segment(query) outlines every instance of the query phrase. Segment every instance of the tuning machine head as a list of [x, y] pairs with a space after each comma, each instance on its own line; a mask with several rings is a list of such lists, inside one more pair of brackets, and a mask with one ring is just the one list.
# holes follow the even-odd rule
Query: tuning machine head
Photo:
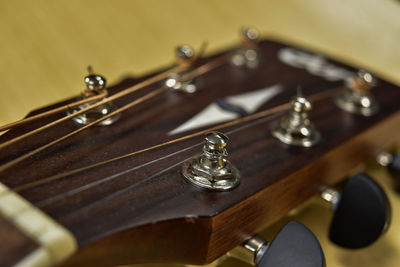
[[367, 174], [361, 173], [353, 176], [348, 180], [342, 192], [340, 193], [334, 189], [330, 188], [321, 193], [322, 198], [333, 204], [334, 216], [330, 227], [329, 236], [331, 241], [340, 246], [353, 249], [362, 248], [371, 244], [379, 238], [388, 228], [391, 216], [390, 204], [386, 195], [380, 186], [376, 183]]
[[313, 146], [319, 142], [321, 137], [319, 133], [311, 122], [308, 115], [312, 108], [311, 102], [298, 91], [298, 95], [291, 100], [291, 104], [292, 108], [290, 112], [285, 116], [281, 119], [273, 124], [272, 131], [273, 136], [280, 140], [282, 142], [287, 144], [296, 146], [309, 147]]
[[259, 63], [259, 57], [258, 44], [260, 39], [260, 35], [259, 31], [254, 28], [246, 27], [240, 31], [241, 45], [237, 52], [232, 56], [231, 61], [234, 65], [239, 66], [245, 66], [250, 69], [258, 67]]
[[377, 162], [382, 166], [386, 167], [392, 177], [398, 181], [400, 181], [400, 155], [396, 153], [395, 153], [381, 152], [383, 153], [378, 154], [376, 158]]
[[[104, 93], [106, 95], [107, 91], [106, 84], [106, 78], [99, 74], [94, 73], [93, 69], [90, 65], [88, 68], [89, 75], [85, 76], [84, 80], [86, 87], [81, 94], [81, 98], [85, 99], [97, 95]], [[117, 108], [111, 101], [93, 108], [84, 113], [78, 115], [72, 118], [72, 120], [81, 125], [86, 125], [95, 121], [109, 114], [117, 109]], [[83, 109], [88, 108], [99, 100], [95, 100], [93, 101], [87, 102], [75, 108], [68, 111], [68, 114], [72, 114]], [[98, 123], [98, 125], [103, 126], [110, 125], [119, 119], [120, 115], [121, 114], [117, 114]]]
[[270, 244], [260, 236], [257, 235], [248, 240], [244, 243], [242, 248], [237, 248], [230, 252], [229, 255], [257, 266], [262, 267], [269, 267], [273, 266], [286, 267], [308, 267], [310, 266], [321, 267], [325, 266], [325, 260], [323, 252], [318, 240], [310, 230], [302, 224], [295, 221], [291, 221], [283, 227]]
[[260, 34], [258, 30], [254, 28], [248, 27], [244, 27], [240, 32], [241, 37], [242, 41], [242, 46], [248, 48], [256, 48], [258, 45], [259, 40], [260, 42]]
[[[182, 73], [172, 73], [164, 82], [164, 86], [179, 92], [187, 93], [191, 94], [197, 91], [197, 86], [194, 79], [192, 79], [185, 81], [181, 80]], [[193, 63], [195, 57], [195, 53], [192, 47], [188, 45], [181, 45], [176, 47], [175, 51], [176, 61], [178, 65], [187, 66]]]
[[176, 47], [175, 52], [176, 60], [178, 64], [191, 64], [192, 60], [193, 61], [195, 54], [194, 50], [191, 46], [187, 45], [181, 45]]
[[188, 162], [184, 163], [182, 173], [184, 177], [192, 183], [198, 186], [212, 190], [219, 191], [224, 191], [231, 190], [239, 184], [240, 178], [239, 171], [227, 159], [228, 154], [226, 148], [228, 141], [228, 137], [222, 133], [216, 132], [211, 132], [206, 134], [202, 153], [194, 157]]
[[371, 116], [377, 113], [379, 109], [379, 107], [376, 101], [371, 92], [371, 88], [374, 86], [375, 81], [372, 75], [364, 70], [360, 70], [349, 82], [347, 86], [348, 90], [342, 94], [338, 96], [335, 100], [336, 105], [340, 108], [348, 112], [365, 116]]
[[105, 77], [99, 74], [94, 73], [92, 66], [88, 66], [88, 70], [89, 74], [85, 76], [84, 81], [86, 85], [86, 87], [83, 93], [86, 96], [91, 96], [102, 93], [106, 89], [106, 85], [107, 81]]
[[181, 75], [176, 73], [172, 73], [164, 82], [164, 85], [169, 88], [175, 91], [184, 93], [191, 94], [195, 93], [197, 90], [197, 86], [195, 80], [193, 79], [186, 81], [181, 81]]

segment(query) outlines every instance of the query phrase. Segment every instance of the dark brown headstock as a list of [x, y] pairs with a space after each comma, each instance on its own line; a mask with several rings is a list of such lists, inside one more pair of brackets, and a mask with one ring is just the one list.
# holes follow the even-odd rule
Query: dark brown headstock
[[[320, 143], [311, 148], [293, 147], [282, 143], [271, 135], [271, 123], [284, 113], [243, 123], [218, 130], [229, 135], [229, 159], [240, 172], [241, 182], [235, 189], [225, 192], [210, 191], [193, 185], [182, 177], [182, 163], [201, 152], [203, 140], [202, 135], [139, 153], [129, 157], [80, 172], [19, 192], [25, 198], [70, 230], [76, 238], [81, 250], [71, 258], [69, 264], [113, 265], [146, 262], [172, 262], [194, 264], [202, 264], [210, 262], [277, 220], [326, 186], [335, 184], [363, 162], [399, 140], [400, 116], [398, 112], [400, 93], [399, 88], [382, 80], [377, 80], [373, 92], [380, 106], [379, 112], [375, 116], [365, 117], [348, 113], [338, 108], [331, 97], [314, 102], [311, 119], [322, 135]], [[272, 41], [261, 41], [258, 52], [261, 59], [257, 68], [237, 66], [228, 61], [221, 66], [195, 79], [199, 90], [192, 94], [169, 91], [123, 112], [119, 120], [110, 126], [92, 127], [4, 171], [1, 175], [1, 182], [11, 188], [73, 170], [160, 144], [214, 126], [209, 125], [175, 134], [168, 134], [198, 114], [216, 100], [272, 86], [279, 86], [283, 89], [274, 97], [260, 106], [257, 111], [269, 109], [288, 102], [300, 85], [304, 95], [309, 96], [344, 86], [345, 78], [355, 74], [358, 70], [315, 54]], [[0, 152], [0, 159], [3, 163], [79, 128], [77, 124], [70, 120], [61, 125], [10, 146]], [[65, 115], [60, 113], [9, 131], [0, 137], [1, 143]], [[157, 88], [161, 85], [156, 84], [113, 102], [117, 106], [122, 106]], [[128, 79], [108, 89], [110, 96], [153, 75], [138, 79]], [[73, 101], [72, 99], [32, 112], [33, 115]], [[204, 64], [220, 55], [199, 59], [196, 65]], [[282, 58], [291, 64], [283, 63]]]

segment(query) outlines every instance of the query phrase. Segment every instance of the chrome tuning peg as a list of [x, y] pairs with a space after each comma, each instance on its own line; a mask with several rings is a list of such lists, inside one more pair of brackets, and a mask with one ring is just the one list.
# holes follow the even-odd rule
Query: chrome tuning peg
[[240, 178], [239, 171], [227, 159], [228, 154], [225, 147], [228, 145], [228, 137], [222, 133], [216, 132], [211, 132], [206, 134], [202, 153], [194, 157], [188, 162], [184, 163], [182, 172], [185, 178], [195, 185], [212, 190], [223, 191], [231, 190], [239, 184]]
[[258, 31], [254, 28], [243, 28], [240, 32], [241, 41], [241, 45], [237, 52], [232, 56], [231, 61], [234, 65], [239, 66], [245, 66], [249, 68], [254, 68], [258, 67], [259, 63], [259, 57], [258, 44], [260, 39], [260, 35]]
[[193, 48], [191, 46], [187, 45], [181, 45], [176, 47], [175, 52], [176, 60], [178, 64], [187, 64], [192, 62], [194, 58], [195, 53]]
[[87, 97], [102, 93], [106, 88], [106, 83], [107, 81], [105, 77], [101, 75], [97, 74], [94, 73], [92, 66], [88, 66], [88, 71], [89, 75], [85, 76], [84, 81], [87, 87], [83, 90], [82, 94]]
[[[81, 94], [81, 99], [89, 98], [90, 97], [104, 93], [107, 93], [107, 89], [106, 86], [107, 80], [101, 75], [94, 73], [93, 69], [90, 65], [88, 68], [89, 75], [85, 76], [84, 80], [86, 87]], [[82, 114], [76, 116], [72, 118], [75, 122], [79, 124], [86, 125], [95, 121], [109, 114], [118, 108], [111, 102], [106, 103], [98, 106]], [[117, 114], [98, 123], [100, 126], [110, 125], [120, 118], [120, 114]], [[73, 113], [89, 107], [98, 101], [94, 100], [81, 105], [76, 108], [72, 109], [67, 112], [72, 115]]]
[[367, 175], [363, 173], [359, 173], [349, 178], [341, 194], [336, 190], [331, 188], [324, 190], [321, 194], [322, 198], [332, 204], [332, 208], [334, 212], [333, 219], [330, 226], [329, 235], [331, 241], [341, 247], [354, 249], [366, 247], [378, 239], [387, 230], [390, 223], [391, 213], [390, 205], [387, 197], [382, 188]]
[[311, 122], [308, 115], [312, 108], [311, 102], [305, 97], [299, 91], [296, 97], [293, 98], [291, 102], [292, 108], [288, 115], [284, 116], [284, 117], [273, 124], [272, 129], [272, 135], [284, 143], [291, 145], [306, 147], [310, 147], [316, 144], [320, 141], [321, 137], [319, 133]]
[[[176, 91], [187, 93], [193, 93], [197, 91], [197, 86], [194, 79], [191, 79], [187, 81], [181, 81], [181, 74], [173, 73], [163, 82], [165, 86], [172, 89]], [[193, 48], [187, 45], [182, 45], [177, 47], [175, 51], [176, 61], [178, 65], [189, 65], [193, 62], [195, 54]]]
[[392, 177], [399, 181], [400, 181], [400, 155], [396, 153], [393, 153], [383, 152], [379, 154], [378, 154], [376, 158], [377, 162], [382, 166], [386, 167]]
[[335, 98], [335, 102], [338, 107], [348, 112], [365, 116], [371, 116], [377, 113], [379, 109], [379, 107], [374, 97], [371, 92], [371, 88], [373, 87], [375, 81], [372, 75], [366, 71], [360, 70], [350, 81], [347, 87], [347, 91]]
[[312, 266], [317, 267], [321, 267], [325, 266], [325, 260], [323, 252], [318, 240], [310, 230], [302, 224], [295, 221], [292, 221], [285, 225], [270, 244], [260, 236], [257, 235], [246, 241], [242, 247], [236, 248], [227, 254], [227, 255], [237, 258], [255, 266], [264, 267], [308, 267]]

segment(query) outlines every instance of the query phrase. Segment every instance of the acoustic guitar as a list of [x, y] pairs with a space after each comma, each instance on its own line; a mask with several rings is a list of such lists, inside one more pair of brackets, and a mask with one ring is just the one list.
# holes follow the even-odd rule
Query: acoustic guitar
[[239, 45], [221, 53], [203, 58], [204, 45], [198, 52], [187, 46], [177, 48], [177, 60], [172, 66], [137, 79], [129, 78], [109, 87], [103, 77], [90, 68], [85, 80], [86, 86], [81, 95], [31, 112], [24, 120], [1, 127], [4, 134], [0, 136], [0, 229], [2, 240], [0, 247], [0, 266], [49, 266], [59, 264], [66, 266], [111, 266], [124, 264], [158, 262], [164, 263], [201, 264], [210, 263], [281, 218], [311, 197], [345, 180], [348, 175], [356, 172], [359, 165], [400, 140], [399, 88], [366, 72], [298, 47], [267, 39], [260, 40], [256, 31], [247, 28]]

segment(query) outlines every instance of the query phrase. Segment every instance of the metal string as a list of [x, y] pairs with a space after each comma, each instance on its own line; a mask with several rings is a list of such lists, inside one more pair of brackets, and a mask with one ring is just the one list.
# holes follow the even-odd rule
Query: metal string
[[[0, 150], [10, 145], [33, 135], [65, 121], [87, 112], [97, 107], [132, 93], [139, 90], [160, 80], [165, 78], [171, 74], [171, 70], [168, 70], [137, 84], [133, 86], [104, 99], [78, 111], [52, 122], [36, 129], [22, 135], [0, 144]], [[179, 70], [183, 68], [182, 66], [173, 67], [174, 71]]]
[[[56, 175], [38, 180], [33, 182], [21, 185], [13, 188], [14, 191], [18, 192], [32, 188], [47, 183], [81, 172], [94, 168], [108, 164], [123, 159], [130, 157], [152, 150], [192, 138], [197, 136], [202, 135], [208, 132], [218, 130], [229, 127], [234, 126], [238, 124], [263, 118], [269, 119], [267, 117], [275, 114], [275, 116], [281, 112], [285, 111], [290, 109], [290, 103], [286, 103], [251, 115], [234, 120], [191, 134], [156, 145], [130, 153], [107, 160], [94, 164], [80, 168]], [[322, 99], [330, 97], [340, 92], [345, 88], [342, 87], [338, 87], [325, 92], [315, 94], [309, 97], [310, 101], [316, 102]], [[236, 129], [240, 129], [239, 130], [246, 126], [245, 125]]]
[[[181, 153], [203, 144], [203, 142], [200, 142], [185, 148], [166, 155], [162, 157], [156, 159], [123, 171], [104, 178], [87, 184], [62, 193], [57, 195], [38, 202], [33, 204], [39, 207], [43, 207], [62, 199], [68, 197], [70, 197], [81, 192], [89, 189], [93, 187], [101, 184], [115, 179], [121, 176], [149, 165], [156, 163], [161, 160], [163, 160]], [[277, 117], [280, 114], [279, 113], [254, 121], [248, 123], [240, 127], [231, 130], [226, 132], [227, 135], [237, 132], [255, 125], [269, 121]], [[153, 175], [148, 178], [141, 180], [133, 185], [135, 185], [150, 180]], [[178, 162], [178, 164], [188, 160], [190, 158], [186, 158], [185, 160]], [[120, 191], [125, 191], [125, 189], [112, 193], [112, 195]], [[172, 165], [177, 167], [177, 164]]]
[[62, 112], [90, 102], [98, 100], [103, 98], [107, 96], [108, 93], [106, 89], [105, 91], [100, 93], [100, 94], [88, 97], [84, 99], [67, 104], [60, 107], [49, 110], [33, 116], [16, 121], [2, 126], [0, 126], [0, 132], [13, 128], [24, 125], [28, 123], [42, 118]]
[[198, 143], [183, 149], [156, 159], [134, 167], [101, 179], [84, 185], [62, 193], [44, 200], [35, 203], [38, 207], [42, 207], [52, 203], [63, 198], [72, 196], [93, 187], [101, 184], [115, 179], [120, 176], [139, 169], [145, 167], [163, 160], [195, 147], [200, 145], [203, 143]]
[[[0, 166], [0, 172], [1, 172], [38, 153], [84, 130], [103, 121], [120, 113], [128, 109], [145, 101], [169, 90], [170, 88], [163, 86], [137, 99], [130, 103], [125, 105], [110, 113], [76, 130], [53, 141], [34, 150], [23, 155]], [[200, 66], [193, 70], [181, 76], [180, 81], [186, 81], [202, 75], [215, 68], [220, 66], [224, 63], [227, 56], [225, 55], [213, 60]], [[108, 101], [115, 99], [117, 95], [117, 97], [121, 97], [120, 93], [118, 93], [108, 98]], [[0, 149], [9, 144], [9, 141], [0, 145]], [[102, 105], [104, 100], [95, 104], [91, 107], [99, 105], [100, 102]], [[63, 120], [64, 122], [69, 115], [57, 121]], [[122, 95], [126, 95], [126, 91], [122, 92]], [[73, 114], [81, 113], [82, 110]], [[46, 127], [52, 123], [51, 123], [43, 127]], [[19, 137], [15, 138], [19, 140]], [[33, 132], [30, 132], [29, 135]]]
[[[30, 117], [1, 126], [0, 127], [0, 132], [4, 131], [8, 129], [23, 125], [30, 122], [37, 120], [41, 118], [61, 112], [81, 105], [87, 103], [106, 97], [108, 93], [106, 89], [105, 91], [97, 95], [88, 97], [84, 99], [56, 108], [50, 110]], [[188, 59], [178, 62], [177, 61], [178, 65], [171, 68], [140, 83], [135, 85], [136, 86], [142, 85], [138, 89], [143, 88], [164, 78], [173, 73], [179, 72], [183, 71], [193, 65], [196, 60], [203, 56], [208, 45], [208, 41], [204, 41], [201, 45], [197, 54], [192, 59]], [[89, 111], [96, 106], [85, 108], [85, 111]], [[93, 74], [92, 66], [89, 66], [89, 73]], [[120, 92], [120, 93], [132, 88], [130, 87]], [[109, 102], [114, 99], [108, 99]], [[79, 115], [80, 114], [76, 114], [72, 117]], [[133, 92], [131, 90], [128, 94]], [[119, 96], [122, 97], [123, 95]]]
[[[152, 175], [146, 179], [141, 180], [127, 187], [112, 193], [96, 201], [77, 209], [73, 212], [85, 210], [83, 209], [88, 209], [119, 196], [131, 190], [180, 165], [191, 158], [187, 158], [174, 164]], [[288, 104], [284, 104], [274, 108], [263, 111], [255, 114], [265, 113], [271, 110], [276, 110], [276, 112], [270, 114], [263, 117], [255, 116], [254, 121], [230, 131], [226, 132], [226, 134], [230, 134], [244, 129], [252, 126], [256, 124], [271, 120], [272, 119], [279, 116], [286, 109], [282, 108]], [[322, 99], [328, 98], [333, 96], [343, 91], [345, 89], [342, 87], [337, 87], [325, 92], [315, 94], [309, 97], [310, 101], [316, 102]], [[197, 136], [205, 132], [227, 127], [232, 126], [230, 123], [235, 122], [245, 122], [252, 121], [248, 119], [241, 121], [245, 118], [239, 118], [241, 119], [234, 120], [209, 129], [208, 130], [200, 131], [194, 134], [185, 136], [189, 138], [192, 137]], [[51, 197], [45, 200], [40, 201], [35, 204], [39, 207], [43, 207], [65, 197], [70, 196], [67, 191], [62, 197]], [[172, 156], [187, 150], [196, 146], [200, 145], [202, 143], [198, 143], [194, 145], [181, 150], [180, 150], [163, 157], [166, 158]], [[130, 169], [111, 176], [110, 177], [117, 177], [130, 172], [133, 169]], [[157, 162], [159, 160], [154, 160], [147, 163], [147, 165]], [[175, 141], [177, 142], [182, 140], [182, 138], [178, 138], [170, 141]], [[133, 168], [138, 169], [143, 165]], [[110, 179], [107, 176], [106, 178], [103, 179]], [[80, 192], [88, 188], [78, 191]], [[102, 184], [101, 180], [99, 184]], [[70, 192], [74, 191], [75, 190], [71, 190]], [[258, 118], [260, 120], [255, 120]], [[165, 144], [170, 142], [166, 142]], [[151, 149], [145, 150], [147, 151]]]

